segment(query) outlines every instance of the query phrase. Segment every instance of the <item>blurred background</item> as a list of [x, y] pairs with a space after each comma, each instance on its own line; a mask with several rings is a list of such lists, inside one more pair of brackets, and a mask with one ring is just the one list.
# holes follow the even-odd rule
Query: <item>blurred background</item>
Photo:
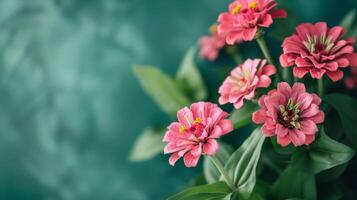
[[[226, 10], [229, 0], [202, 0], [198, 1], [186, 0], [153, 0], [149, 1], [141, 0], [0, 0], [0, 199], [9, 200], [25, 199], [48, 200], [96, 199], [105, 200], [117, 199], [132, 200], [163, 199], [186, 185], [194, 175], [199, 173], [200, 167], [193, 169], [185, 169], [180, 161], [174, 168], [168, 165], [167, 156], [156, 156], [153, 160], [131, 164], [128, 158], [135, 139], [147, 125], [161, 125], [169, 122], [167, 117], [142, 90], [132, 72], [132, 64], [146, 64], [156, 66], [170, 74], [175, 73], [182, 57], [188, 48], [196, 44], [199, 37], [208, 33], [207, 29], [216, 19], [219, 13]], [[357, 0], [281, 0], [281, 6], [299, 16], [298, 22], [308, 22], [326, 21], [331, 25], [337, 25], [344, 15], [357, 6]]]

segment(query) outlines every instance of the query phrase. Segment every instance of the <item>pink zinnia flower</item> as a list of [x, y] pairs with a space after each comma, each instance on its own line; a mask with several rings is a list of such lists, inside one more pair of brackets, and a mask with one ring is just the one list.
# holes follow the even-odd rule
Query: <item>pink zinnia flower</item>
[[271, 10], [278, 5], [273, 0], [236, 0], [229, 5], [229, 12], [221, 13], [218, 18], [218, 22], [220, 23], [218, 27], [218, 34], [225, 34], [227, 44], [233, 44], [237, 42], [245, 41], [249, 41], [253, 40], [259, 28], [264, 27], [269, 27], [273, 22], [273, 18], [285, 18], [287, 15], [285, 11], [281, 9], [275, 10]]
[[293, 70], [294, 76], [301, 78], [305, 76], [305, 74], [310, 73], [313, 78], [319, 79], [326, 73], [331, 80], [335, 82], [343, 78], [343, 72], [339, 69], [350, 66], [357, 66], [357, 55], [354, 51], [354, 47], [355, 40], [352, 38], [341, 39], [340, 37], [346, 32], [341, 26], [336, 26], [332, 28], [328, 28], [326, 22], [319, 22], [314, 25], [310, 23], [306, 23], [299, 25], [296, 29], [296, 33], [285, 39], [282, 45], [283, 49], [283, 53], [280, 57], [280, 62], [283, 67], [295, 66]]
[[219, 89], [220, 96], [219, 101], [220, 104], [225, 104], [229, 102], [234, 104], [235, 108], [238, 109], [242, 107], [244, 99], [252, 100], [254, 96], [256, 88], [265, 88], [269, 86], [271, 82], [270, 76], [276, 73], [276, 68], [272, 65], [266, 65], [266, 60], [256, 59], [252, 60], [248, 59], [241, 65], [232, 70], [231, 74], [225, 80]]
[[225, 45], [225, 37], [222, 35], [217, 33], [217, 25], [212, 25], [210, 28], [211, 35], [209, 36], [205, 36], [200, 38], [199, 42], [200, 48], [200, 56], [202, 59], [206, 59], [212, 61], [216, 60], [219, 54], [219, 52]]
[[351, 72], [352, 76], [351, 77], [347, 77], [345, 81], [345, 83], [347, 87], [347, 88], [352, 89], [356, 88], [357, 86], [357, 67], [353, 67], [351, 68]]
[[304, 144], [308, 145], [314, 141], [316, 132], [318, 131], [317, 124], [324, 122], [324, 115], [323, 111], [319, 110], [319, 106], [322, 100], [315, 94], [306, 93], [304, 84], [300, 83], [295, 83], [292, 88], [285, 82], [283, 82], [278, 84], [277, 90], [273, 90], [259, 99], [259, 104], [262, 108], [254, 113], [252, 118], [254, 123], [259, 124], [263, 124], [262, 132], [265, 136], [270, 137], [276, 135], [278, 144], [285, 147], [292, 142], [294, 146], [300, 146]]
[[174, 122], [169, 126], [167, 131], [165, 134], [163, 141], [168, 143], [163, 151], [166, 154], [172, 153], [169, 159], [170, 165], [174, 165], [179, 158], [183, 157], [186, 167], [195, 167], [197, 164], [199, 159], [202, 154], [213, 155], [218, 151], [219, 145], [216, 140], [218, 138], [232, 131], [233, 129], [233, 124], [231, 120], [225, 118], [229, 116], [229, 114], [225, 112], [216, 105], [208, 102], [197, 102], [199, 103], [194, 103], [188, 108], [186, 107], [179, 110], [177, 114], [178, 122]]

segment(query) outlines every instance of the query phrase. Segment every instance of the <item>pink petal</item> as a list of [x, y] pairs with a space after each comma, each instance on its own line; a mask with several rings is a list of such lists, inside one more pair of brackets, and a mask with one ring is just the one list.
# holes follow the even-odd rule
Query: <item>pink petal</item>
[[283, 137], [277, 136], [277, 143], [284, 147], [288, 146], [291, 142], [291, 141], [288, 135], [287, 135]]
[[277, 124], [276, 127], [276, 133], [279, 137], [283, 137], [288, 134], [288, 128], [286, 128], [282, 125], [281, 124]]
[[233, 131], [234, 127], [233, 128], [233, 123], [232, 121], [228, 119], [224, 119], [223, 121], [222, 119], [218, 125], [221, 127], [223, 135], [224, 134], [226, 134], [232, 131]]
[[277, 71], [275, 66], [273, 65], [264, 65], [261, 69], [261, 74], [263, 75], [270, 76], [275, 74], [276, 72]]
[[343, 72], [341, 70], [337, 70], [337, 71], [330, 72], [329, 70], [327, 73], [328, 77], [334, 82], [341, 80], [343, 77]]
[[177, 117], [179, 122], [187, 127], [190, 127], [193, 121], [193, 117], [192, 113], [190, 109], [186, 107], [185, 107], [181, 109], [177, 112]]
[[336, 26], [332, 28], [329, 31], [328, 36], [331, 36], [332, 38], [332, 42], [334, 42], [345, 33], [345, 31], [342, 27], [338, 26]]
[[243, 31], [243, 35], [242, 33], [243, 39], [243, 40], [248, 41], [249, 41], [253, 40], [255, 36], [257, 31], [257, 27], [253, 27], [255, 28], [245, 29]]
[[281, 9], [275, 9], [277, 10], [272, 10], [269, 12], [272, 17], [272, 18], [276, 19], [274, 18], [286, 18], [287, 16], [287, 12], [285, 10]]
[[318, 124], [321, 123], [325, 122], [324, 121], [324, 112], [320, 111], [317, 113], [317, 114], [309, 118], [311, 120]]
[[174, 153], [170, 156], [169, 160], [169, 164], [172, 166], [174, 166], [177, 161], [180, 157], [178, 154], [179, 153]]
[[201, 155], [202, 153], [202, 145], [200, 142], [199, 144], [192, 148], [192, 150], [190, 151], [192, 155], [196, 157]]
[[219, 146], [218, 142], [214, 139], [209, 139], [203, 146], [203, 152], [208, 155], [212, 155], [216, 154], [219, 148]]
[[257, 124], [262, 124], [267, 120], [266, 111], [262, 109], [261, 109], [257, 111], [252, 114], [252, 121]]
[[309, 69], [307, 68], [303, 68], [295, 67], [293, 70], [293, 72], [294, 76], [301, 79], [302, 78], [309, 72]]
[[300, 120], [301, 131], [306, 135], [314, 135], [318, 130], [317, 126], [316, 125], [313, 121], [309, 120], [302, 120], [301, 122]]
[[349, 61], [351, 67], [357, 67], [357, 53], [351, 53], [353, 54], [349, 54], [345, 56]]
[[291, 140], [295, 147], [296, 146], [300, 146], [304, 144], [306, 139], [306, 137], [304, 133], [296, 129], [292, 129], [294, 130], [289, 130], [289, 136]]
[[197, 164], [199, 160], [200, 156], [194, 156], [189, 152], [185, 154], [184, 159], [184, 163], [186, 167], [195, 167]]
[[275, 134], [275, 130], [277, 129], [267, 126], [269, 125], [264, 124], [261, 130], [264, 135], [268, 137], [274, 136]]
[[306, 135], [305, 143], [306, 145], [310, 145], [315, 139], [315, 135]]
[[269, 14], [265, 15], [265, 16], [262, 21], [259, 25], [259, 26], [264, 27], [269, 27], [273, 22], [272, 16]]
[[268, 76], [264, 75], [263, 75], [259, 77], [259, 81], [257, 87], [265, 88], [269, 86], [271, 84], [271, 80]]

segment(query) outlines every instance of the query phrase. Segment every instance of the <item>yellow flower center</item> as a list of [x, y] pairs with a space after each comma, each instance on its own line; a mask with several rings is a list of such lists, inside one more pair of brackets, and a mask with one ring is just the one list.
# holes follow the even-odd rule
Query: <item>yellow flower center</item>
[[258, 4], [256, 0], [253, 0], [252, 2], [248, 4], [248, 8], [253, 10], [257, 8]]
[[239, 13], [242, 7], [242, 5], [241, 4], [237, 4], [231, 11], [231, 14], [234, 15]]
[[179, 129], [179, 133], [183, 133], [187, 130], [186, 129], [185, 125], [181, 125], [181, 127]]
[[197, 117], [194, 121], [195, 124], [199, 124], [202, 123], [203, 120], [201, 118]]
[[214, 24], [210, 26], [209, 30], [211, 34], [213, 34], [217, 33], [217, 24]]

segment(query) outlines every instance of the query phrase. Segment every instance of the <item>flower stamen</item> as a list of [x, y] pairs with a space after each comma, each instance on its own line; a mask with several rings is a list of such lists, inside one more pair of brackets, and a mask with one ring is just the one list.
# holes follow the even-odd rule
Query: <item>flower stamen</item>
[[248, 8], [253, 10], [257, 8], [258, 4], [256, 0], [253, 0], [252, 2], [248, 4]]
[[231, 14], [234, 15], [239, 13], [242, 7], [242, 5], [241, 4], [237, 4], [231, 11]]

